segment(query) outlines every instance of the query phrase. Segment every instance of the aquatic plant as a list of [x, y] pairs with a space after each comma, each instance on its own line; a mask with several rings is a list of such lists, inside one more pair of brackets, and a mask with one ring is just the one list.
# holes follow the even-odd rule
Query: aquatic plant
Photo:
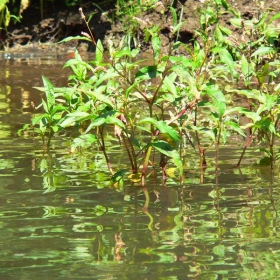
[[[232, 9], [226, 1], [222, 0], [208, 1], [199, 9], [200, 17], [200, 28], [196, 32], [191, 45], [176, 41], [176, 35], [182, 24], [173, 9], [173, 25], [171, 29], [174, 36], [168, 53], [163, 52], [158, 27], [146, 28], [146, 40], [150, 40], [153, 53], [152, 62], [138, 59], [139, 49], [133, 48], [129, 45], [116, 47], [109, 41], [109, 52], [105, 53], [101, 41], [94, 39], [89, 24], [81, 8], [80, 13], [88, 28], [88, 33], [83, 32], [81, 36], [65, 38], [62, 42], [73, 40], [85, 40], [94, 44], [96, 49], [95, 59], [86, 63], [76, 51], [75, 57], [65, 63], [64, 68], [70, 68], [74, 74], [69, 76], [68, 88], [55, 88], [47, 78], [43, 77], [44, 87], [39, 89], [46, 93], [46, 101], [42, 101], [44, 112], [33, 119], [32, 125], [38, 129], [43, 137], [48, 136], [48, 144], [55, 133], [71, 128], [79, 128], [81, 133], [73, 142], [72, 151], [94, 146], [103, 153], [108, 169], [112, 176], [112, 183], [122, 185], [124, 176], [127, 175], [134, 180], [139, 180], [143, 186], [151, 168], [155, 168], [158, 160], [163, 173], [163, 179], [167, 176], [167, 164], [171, 160], [182, 177], [183, 164], [180, 146], [183, 138], [198, 151], [200, 159], [200, 167], [204, 168], [207, 164], [206, 151], [213, 146], [216, 152], [215, 166], [218, 173], [219, 149], [222, 142], [227, 143], [228, 136], [234, 133], [246, 137], [246, 129], [249, 129], [248, 139], [257, 133], [268, 147], [261, 150], [269, 155], [272, 163], [277, 157], [274, 148], [276, 139], [279, 135], [278, 129], [279, 115], [279, 86], [275, 84], [279, 71], [277, 39], [277, 28], [273, 24], [280, 14], [270, 17], [265, 11], [258, 21], [243, 21], [239, 12]], [[131, 167], [116, 169], [111, 163], [108, 148], [116, 139], [124, 148]], [[252, 35], [249, 44], [234, 38], [231, 30], [220, 21], [223, 14], [231, 14], [233, 25], [241, 28], [246, 36]], [[250, 108], [246, 104], [234, 104], [230, 96], [233, 92], [247, 97]], [[248, 118], [249, 122], [241, 125], [239, 121], [243, 114]], [[249, 142], [248, 140], [237, 164], [240, 164]], [[236, 81], [242, 82], [243, 89], [236, 88]], [[254, 78], [259, 82], [254, 84]]]
[[[279, 92], [280, 88], [279, 83], [279, 68], [280, 64], [279, 57], [279, 35], [280, 27], [275, 23], [280, 17], [280, 12], [274, 15], [260, 3], [259, 8], [260, 13], [256, 14], [252, 19], [245, 20], [239, 17], [231, 20], [232, 24], [241, 31], [239, 38], [232, 36], [228, 38], [232, 47], [235, 51], [236, 59], [235, 67], [239, 84], [239, 88], [233, 91], [247, 98], [247, 105], [242, 111], [249, 121], [242, 129], [249, 129], [248, 137], [242, 153], [237, 165], [239, 166], [246, 150], [252, 140], [254, 135], [264, 145], [259, 150], [265, 154], [264, 160], [273, 167], [273, 163], [279, 156], [279, 152], [275, 150], [275, 144], [276, 138], [279, 138], [279, 129], [280, 107]], [[232, 92], [232, 89], [227, 90]]]

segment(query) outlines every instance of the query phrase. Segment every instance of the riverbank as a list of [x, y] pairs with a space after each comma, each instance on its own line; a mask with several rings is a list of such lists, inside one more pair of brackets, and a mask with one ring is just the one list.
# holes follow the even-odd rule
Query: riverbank
[[[29, 6], [23, 13], [21, 22], [10, 26], [8, 32], [4, 37], [2, 43], [2, 48], [9, 52], [25, 51], [43, 52], [48, 49], [53, 48], [57, 51], [66, 52], [76, 48], [81, 52], [94, 50], [94, 46], [84, 42], [78, 41], [73, 41], [57, 45], [56, 43], [70, 36], [77, 36], [87, 31], [86, 25], [81, 18], [78, 11], [79, 7], [75, 6], [65, 10], [65, 7], [58, 6], [53, 9], [48, 9], [43, 20], [40, 17], [39, 11]], [[130, 44], [140, 46], [141, 49], [146, 50], [150, 48], [145, 40], [147, 25], [151, 27], [158, 26], [163, 48], [167, 48], [172, 40], [180, 40], [181, 42], [188, 43], [194, 38], [195, 31], [199, 26], [199, 9], [202, 8], [206, 1], [199, 1], [191, 0], [187, 1], [182, 5], [179, 1], [174, 8], [179, 21], [184, 22], [180, 30], [176, 35], [172, 34], [172, 29], [174, 17], [170, 9], [170, 3], [174, 1], [163, 0], [159, 2], [148, 10], [140, 14], [136, 14], [136, 20], [140, 23], [135, 34], [130, 36]], [[126, 14], [121, 18], [115, 18], [115, 7], [105, 6], [99, 9], [90, 2], [83, 3], [83, 10], [87, 18], [91, 17], [89, 22], [91, 30], [96, 39], [100, 39], [106, 47], [108, 40], [113, 41], [114, 45], [119, 45], [123, 38], [128, 35], [129, 31], [128, 26], [129, 21], [125, 21]], [[228, 3], [241, 14], [244, 20], [250, 19], [261, 9], [263, 9], [261, 1], [257, 1], [235, 0], [229, 0]], [[264, 7], [277, 11], [277, 5], [278, 1], [267, 1]], [[229, 28], [234, 32], [236, 31], [230, 24], [228, 15], [226, 12], [223, 16], [223, 24]]]

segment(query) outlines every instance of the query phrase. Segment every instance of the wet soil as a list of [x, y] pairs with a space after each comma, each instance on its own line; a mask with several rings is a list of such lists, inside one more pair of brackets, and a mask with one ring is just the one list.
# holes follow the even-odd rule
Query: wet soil
[[[23, 13], [21, 22], [10, 26], [8, 32], [0, 36], [0, 43], [3, 50], [16, 51], [20, 50], [36, 52], [48, 49], [65, 50], [76, 48], [80, 51], [90, 51], [94, 50], [94, 46], [81, 41], [72, 41], [61, 44], [54, 44], [69, 36], [74, 36], [81, 35], [81, 32], [86, 32], [87, 28], [78, 11], [79, 7], [75, 5], [71, 8], [56, 4], [58, 6], [49, 6], [44, 8], [44, 14], [40, 13], [40, 9], [33, 7], [28, 7]], [[163, 48], [168, 48], [169, 44], [175, 38], [172, 34], [172, 15], [169, 8], [171, 2], [177, 10], [179, 15], [182, 8], [182, 20], [185, 22], [178, 35], [179, 40], [186, 43], [190, 41], [194, 36], [194, 32], [199, 26], [199, 17], [198, 10], [205, 1], [201, 0], [183, 0], [179, 1], [161, 0], [155, 8], [145, 13], [137, 16], [141, 22], [137, 37], [138, 41], [143, 49], [151, 47], [144, 43], [144, 28], [147, 24], [151, 26], [156, 25], [160, 27]], [[82, 8], [87, 17], [92, 16], [90, 23], [90, 28], [96, 39], [102, 40], [105, 46], [109, 39], [118, 45], [126, 29], [123, 23], [118, 20], [114, 15], [114, 6], [111, 4], [97, 8], [91, 1], [83, 4]], [[239, 10], [244, 18], [251, 18], [259, 11], [260, 7], [252, 0], [227, 0], [233, 8]], [[266, 1], [265, 6], [277, 10], [280, 4], [280, 0]], [[225, 15], [223, 19], [224, 23], [230, 27], [229, 18]]]

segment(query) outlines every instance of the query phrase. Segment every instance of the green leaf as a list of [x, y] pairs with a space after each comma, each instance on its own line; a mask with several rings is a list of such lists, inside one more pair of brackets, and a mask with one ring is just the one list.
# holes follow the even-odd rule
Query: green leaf
[[270, 66], [268, 62], [266, 63], [262, 66], [262, 67], [260, 71], [258, 71], [257, 76], [257, 78], [260, 84], [263, 84], [268, 76], [269, 74], [269, 68]]
[[263, 13], [262, 12], [261, 17], [259, 21], [255, 26], [255, 27], [259, 27], [263, 25], [263, 24], [266, 20], [269, 14], [270, 13]]
[[180, 22], [180, 23], [174, 26], [173, 25], [172, 34], [174, 34], [179, 31], [184, 24], [186, 22]]
[[[260, 115], [258, 113], [245, 109], [242, 110], [242, 111], [245, 116], [249, 118], [254, 122], [252, 123], [255, 123], [261, 119]], [[247, 127], [246, 125], [242, 127], [243, 129]], [[250, 125], [249, 123], [248, 125]]]
[[251, 56], [252, 57], [260, 55], [265, 55], [271, 53], [275, 53], [275, 49], [272, 47], [261, 47], [255, 51]]
[[58, 42], [58, 44], [68, 42], [74, 40], [83, 40], [91, 42], [92, 40], [89, 38], [85, 36], [70, 36]]
[[217, 25], [214, 33], [216, 41], [219, 42], [224, 42], [225, 40], [225, 38], [221, 31], [220, 27], [218, 26], [220, 25]]
[[231, 20], [230, 18], [230, 23], [234, 26], [239, 28], [243, 27], [242, 26], [243, 19], [241, 18], [232, 18]]
[[177, 12], [175, 8], [171, 6], [170, 8], [171, 14], [172, 12], [172, 17], [173, 21], [172, 24], [173, 26], [177, 25], [178, 20], [177, 16]]
[[125, 56], [130, 57], [134, 57], [134, 52], [129, 49], [131, 48], [127, 47], [125, 47], [115, 53], [115, 57], [118, 59], [119, 59]]
[[101, 64], [103, 59], [103, 55], [104, 49], [101, 41], [99, 39], [97, 42], [95, 54], [95, 59], [97, 63], [97, 65], [100, 65]]
[[[71, 67], [75, 74], [78, 75], [79, 73], [84, 71], [88, 69], [89, 70], [93, 72], [94, 72], [94, 68], [87, 63], [88, 62], [83, 61], [80, 55], [76, 52], [75, 58], [73, 59], [68, 60], [64, 65], [63, 68], [70, 67]], [[73, 67], [74, 66], [76, 67]]]
[[84, 91], [87, 95], [96, 99], [108, 105], [112, 108], [114, 108], [114, 105], [110, 99], [109, 96], [105, 95], [104, 92], [105, 91], [107, 86], [105, 85], [101, 86], [100, 86], [96, 89], [91, 90], [93, 91], [84, 90]]
[[48, 107], [48, 103], [44, 100], [42, 98], [42, 102], [41, 103], [45, 112], [49, 114], [50, 114], [50, 108]]
[[153, 36], [152, 39], [152, 46], [154, 54], [154, 59], [157, 60], [160, 54], [161, 48], [161, 38], [158, 36]]
[[219, 24], [219, 28], [224, 35], [229, 36], [232, 34], [232, 31], [228, 28], [224, 26]]
[[10, 22], [11, 16], [10, 12], [8, 8], [9, 7], [6, 7], [5, 16], [5, 27], [8, 27]]
[[268, 24], [269, 24], [278, 19], [279, 17], [280, 19], [280, 13], [278, 13], [276, 14], [268, 20]]
[[43, 82], [45, 89], [45, 93], [46, 95], [48, 108], [51, 109], [54, 104], [55, 104], [55, 100], [54, 89], [53, 85], [49, 79], [43, 76], [42, 77]]
[[59, 128], [57, 125], [53, 125], [55, 126], [51, 126], [51, 130], [52, 129], [54, 133], [58, 132]]
[[85, 119], [85, 118], [89, 116], [89, 114], [85, 112], [79, 112], [75, 111], [77, 112], [67, 114], [67, 115], [65, 119], [60, 125], [62, 127], [66, 127], [70, 126], [74, 124], [78, 121], [81, 121]]
[[213, 49], [213, 53], [218, 53], [221, 61], [227, 65], [230, 71], [231, 75], [233, 75], [234, 67], [234, 62], [232, 57], [228, 50], [225, 48], [219, 47], [217, 47]]
[[47, 114], [42, 114], [38, 116], [37, 116], [32, 119], [32, 124], [33, 126], [37, 124], [44, 118], [48, 116]]
[[183, 171], [183, 167], [181, 159], [179, 154], [177, 150], [173, 150], [171, 146], [166, 142], [161, 140], [157, 141], [152, 142], [152, 146], [161, 153], [171, 158], [178, 169], [181, 175], [182, 175]]
[[266, 99], [265, 103], [267, 107], [267, 110], [270, 111], [271, 111], [272, 108], [277, 105], [277, 96], [275, 95], [265, 94], [265, 99]]
[[136, 74], [136, 78], [140, 78], [142, 80], [147, 79], [151, 79], [155, 78], [161, 74], [162, 74], [165, 68], [166, 67], [159, 67], [159, 65], [154, 65], [150, 66], [147, 66], [140, 69]]
[[107, 122], [108, 124], [112, 123], [113, 124], [114, 122], [111, 117], [115, 118], [115, 116], [120, 114], [120, 113], [114, 110], [109, 110], [111, 111], [108, 111], [95, 118], [94, 119], [91, 123], [87, 129], [85, 133], [87, 133], [91, 128], [95, 127], [100, 126]]
[[213, 105], [213, 109], [218, 113], [219, 117], [222, 117], [224, 114], [226, 110], [226, 100], [224, 95], [222, 91], [219, 90], [217, 86], [208, 86], [206, 89], [207, 93], [211, 98], [213, 102], [210, 105], [211, 108]]
[[126, 89], [125, 97], [128, 98], [132, 90], [136, 87], [141, 83], [141, 80], [137, 80], [139, 81], [134, 82], [131, 86]]
[[176, 76], [175, 76], [171, 74], [171, 75], [165, 77], [163, 82], [167, 89], [175, 96], [177, 96], [177, 92], [176, 88], [174, 84], [174, 79], [175, 81]]
[[213, 248], [213, 253], [219, 256], [220, 257], [224, 257], [225, 255], [225, 246], [221, 244], [218, 245]]
[[123, 122], [115, 115], [116, 116], [110, 116], [106, 117], [105, 122], [107, 124], [113, 124], [118, 126], [124, 129], [125, 129], [125, 126]]
[[156, 128], [160, 130], [160, 132], [165, 134], [165, 133], [169, 135], [174, 141], [180, 141], [181, 139], [179, 134], [174, 128], [170, 126], [164, 121], [158, 121], [152, 118], [148, 117], [140, 121], [139, 124], [144, 123], [148, 123], [153, 124]]
[[87, 133], [94, 127], [97, 127], [103, 125], [105, 122], [105, 118], [103, 117], [96, 117], [98, 118], [94, 119], [88, 127], [86, 131], [84, 132]]
[[10, 0], [1, 0], [0, 3], [0, 12], [2, 12], [5, 8], [9, 1]]
[[246, 55], [242, 55], [241, 60], [241, 66], [242, 74], [244, 75], [245, 79], [247, 79], [252, 76], [253, 70], [251, 64], [250, 64], [245, 56]]
[[117, 77], [120, 75], [116, 72], [114, 72], [108, 71], [108, 72], [101, 76], [96, 82], [94, 86], [96, 87], [100, 85], [104, 82], [105, 82], [115, 77]]
[[229, 9], [229, 5], [227, 1], [225, 0], [221, 0], [221, 3], [224, 9], [227, 10]]
[[228, 128], [228, 129], [232, 130], [236, 132], [244, 137], [246, 137], [246, 135], [242, 129], [241, 128], [239, 124], [233, 121], [226, 121], [225, 124]]
[[269, 118], [264, 118], [260, 121], [262, 126], [265, 127], [266, 130], [273, 134], [276, 134], [276, 130], [274, 124], [274, 122]]

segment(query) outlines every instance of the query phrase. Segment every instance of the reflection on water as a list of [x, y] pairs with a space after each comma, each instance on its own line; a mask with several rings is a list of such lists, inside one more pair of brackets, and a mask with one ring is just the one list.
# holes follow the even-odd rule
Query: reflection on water
[[[166, 186], [162, 186], [160, 176], [151, 174], [146, 189], [140, 189], [136, 183], [126, 182], [124, 190], [110, 186], [106, 165], [99, 151], [93, 151], [82, 154], [69, 154], [69, 140], [58, 136], [54, 141], [55, 149], [49, 154], [42, 152], [40, 139], [20, 138], [17, 134], [17, 130], [31, 119], [32, 110], [31, 101], [38, 105], [41, 96], [32, 86], [42, 86], [41, 75], [48, 76], [57, 87], [67, 83], [67, 72], [61, 70], [65, 58], [21, 58], [1, 59], [0, 64], [0, 189], [0, 235], [0, 279], [176, 279], [277, 279], [279, 274], [280, 258], [279, 226], [278, 216], [280, 197], [278, 169], [272, 177], [269, 169], [252, 167], [253, 153], [248, 157], [242, 169], [232, 169], [228, 158], [238, 158], [240, 151], [230, 147], [221, 149], [221, 169], [219, 175], [215, 176], [215, 168], [210, 165], [202, 174], [197, 167], [197, 163], [191, 156], [191, 151], [187, 151], [189, 159], [185, 164], [185, 179], [180, 186], [176, 180], [168, 179]], [[115, 160], [121, 162], [121, 155], [118, 150], [112, 148]]]

